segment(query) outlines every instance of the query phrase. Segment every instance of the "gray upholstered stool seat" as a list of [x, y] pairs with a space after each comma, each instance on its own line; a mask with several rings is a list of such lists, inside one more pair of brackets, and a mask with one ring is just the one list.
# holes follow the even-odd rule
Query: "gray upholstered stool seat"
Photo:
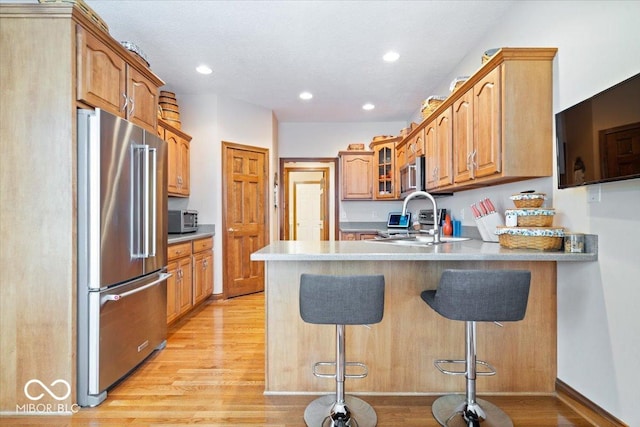
[[[382, 320], [384, 308], [384, 275], [344, 276], [302, 274], [300, 281], [300, 293], [299, 302], [301, 318], [307, 323], [336, 325], [336, 362], [317, 362], [313, 368], [313, 374], [319, 377], [335, 378], [336, 386], [336, 395], [326, 395], [315, 400], [308, 405], [304, 414], [305, 424], [310, 427], [348, 426], [359, 427], [374, 427], [377, 423], [377, 416], [373, 408], [361, 399], [351, 396], [345, 396], [344, 382], [346, 378], [364, 378], [368, 373], [365, 364], [353, 362], [345, 362], [345, 325], [364, 325], [377, 323]], [[335, 365], [335, 374], [320, 374], [317, 368], [326, 365]], [[360, 374], [347, 375], [344, 367], [348, 365], [354, 365], [362, 369]]]
[[[512, 421], [504, 412], [490, 402], [476, 398], [476, 375], [495, 375], [495, 369], [486, 362], [476, 360], [476, 322], [497, 322], [518, 321], [524, 318], [528, 301], [531, 275], [529, 271], [513, 270], [444, 270], [437, 289], [421, 292], [422, 299], [434, 310], [447, 319], [465, 321], [466, 329], [466, 355], [464, 360], [438, 360], [433, 363], [442, 373], [466, 375], [466, 395], [459, 394], [443, 396], [437, 399], [432, 406], [433, 415], [441, 425], [450, 427], [463, 426], [471, 427], [480, 426], [497, 426], [504, 427], [513, 426]], [[447, 363], [465, 363], [465, 371], [450, 371], [440, 366]], [[488, 371], [476, 372], [476, 363], [486, 367]]]

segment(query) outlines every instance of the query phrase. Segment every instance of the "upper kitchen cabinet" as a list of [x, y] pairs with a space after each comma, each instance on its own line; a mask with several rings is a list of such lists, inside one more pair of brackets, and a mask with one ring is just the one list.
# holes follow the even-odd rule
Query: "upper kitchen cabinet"
[[[433, 190], [459, 191], [472, 188], [552, 175], [552, 61], [558, 49], [552, 48], [504, 48], [499, 51], [462, 85], [458, 88], [418, 127], [424, 131], [426, 167], [426, 189]], [[413, 131], [407, 138], [415, 137], [419, 131]]]
[[190, 142], [192, 137], [179, 130], [162, 120], [158, 120], [158, 135], [167, 142], [168, 150], [168, 196], [187, 197], [190, 195]]
[[104, 109], [122, 117], [150, 131], [155, 132], [157, 122], [158, 100], [158, 88], [164, 83], [156, 77], [136, 58], [118, 44], [125, 54], [119, 49], [114, 49], [114, 45], [78, 25], [77, 30], [78, 55], [77, 74], [77, 99], [91, 106]]
[[503, 48], [462, 85], [442, 107], [452, 104], [454, 189], [462, 189], [552, 175], [552, 61], [558, 49], [552, 48]]
[[374, 198], [377, 200], [396, 199], [398, 195], [396, 182], [397, 182], [395, 162], [395, 144], [401, 138], [388, 138], [380, 140], [375, 140], [368, 145], [373, 152], [374, 166], [373, 178], [374, 186]]
[[339, 152], [341, 171], [341, 196], [342, 200], [371, 200], [373, 197], [373, 173], [374, 153], [370, 151], [360, 151], [355, 150], [351, 151], [343, 151]]

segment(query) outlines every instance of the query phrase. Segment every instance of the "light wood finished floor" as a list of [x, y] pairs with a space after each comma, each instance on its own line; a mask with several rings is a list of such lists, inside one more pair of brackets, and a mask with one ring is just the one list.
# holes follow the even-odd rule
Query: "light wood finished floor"
[[[304, 426], [303, 417], [304, 408], [314, 396], [264, 396], [264, 295], [260, 293], [224, 301], [210, 301], [190, 315], [170, 328], [167, 348], [154, 354], [128, 378], [110, 391], [107, 400], [97, 408], [83, 409], [72, 416], [40, 416], [0, 418], [0, 425], [97, 426], [171, 426], [191, 424], [202, 426], [232, 426], [297, 427]], [[491, 396], [490, 400], [508, 413], [516, 426], [544, 427], [559, 426], [595, 426], [583, 418], [555, 397], [505, 397]], [[429, 427], [438, 425], [432, 417], [430, 406], [435, 397], [404, 397], [362, 396], [377, 410], [379, 427]]]

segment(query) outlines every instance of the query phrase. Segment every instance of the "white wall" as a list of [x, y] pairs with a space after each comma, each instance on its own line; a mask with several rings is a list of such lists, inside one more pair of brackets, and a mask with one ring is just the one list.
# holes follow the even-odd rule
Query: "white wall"
[[[279, 147], [280, 157], [286, 158], [305, 157], [337, 157], [339, 151], [346, 150], [350, 143], [365, 143], [366, 150], [375, 135], [398, 135], [401, 129], [407, 126], [407, 122], [390, 122], [332, 123], [328, 122], [318, 123], [294, 123], [280, 122], [279, 127]], [[397, 209], [401, 204], [397, 202], [340, 202], [340, 221], [386, 221], [388, 211]]]
[[[275, 141], [274, 120], [270, 110], [218, 95], [177, 95], [181, 108], [182, 130], [193, 137], [190, 147], [191, 151], [191, 193], [188, 199], [169, 198], [170, 208], [191, 208], [199, 211], [199, 223], [204, 224], [216, 224], [216, 233], [214, 240], [214, 293], [222, 293], [222, 270], [223, 262], [222, 239], [222, 146], [221, 141], [266, 148], [270, 149], [269, 188], [273, 188], [273, 175], [277, 170], [277, 163], [273, 163], [277, 155], [277, 141]], [[272, 223], [276, 218], [272, 210], [274, 193], [270, 191], [268, 205]]]

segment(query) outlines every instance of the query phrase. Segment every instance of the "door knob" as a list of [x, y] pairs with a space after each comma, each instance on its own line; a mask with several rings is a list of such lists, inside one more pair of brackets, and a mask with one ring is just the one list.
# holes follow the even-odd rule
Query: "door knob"
[[228, 231], [229, 232], [233, 232], [236, 231], [232, 228], [229, 228]]

